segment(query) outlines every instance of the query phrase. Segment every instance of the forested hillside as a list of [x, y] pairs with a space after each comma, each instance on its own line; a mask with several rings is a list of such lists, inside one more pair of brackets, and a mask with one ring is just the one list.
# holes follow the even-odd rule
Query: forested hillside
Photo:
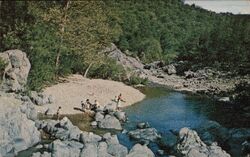
[[9, 49], [20, 49], [27, 53], [32, 65], [31, 72], [29, 78], [29, 87], [32, 89], [38, 89], [44, 85], [53, 82], [57, 77], [73, 73], [80, 73], [84, 75], [87, 69], [89, 69], [88, 76], [93, 77], [109, 78], [119, 80], [123, 75], [123, 70], [114, 62], [99, 52], [113, 42], [121, 49], [128, 54], [139, 57], [144, 62], [151, 62], [157, 60], [162, 60], [168, 63], [178, 60], [185, 60], [198, 66], [211, 66], [227, 70], [235, 70], [244, 73], [249, 69], [250, 57], [250, 23], [249, 16], [237, 16], [229, 14], [216, 14], [194, 6], [185, 5], [179, 0], [159, 0], [155, 1], [145, 0], [133, 0], [127, 1], [109, 0], [107, 1], [24, 1], [1, 1], [0, 50], [2, 52]]
[[171, 61], [172, 59], [187, 60], [206, 65], [225, 64], [233, 66], [249, 62], [250, 56], [250, 17], [245, 15], [239, 16], [235, 16], [231, 14], [216, 14], [194, 6], [184, 5], [181, 1], [173, 0], [143, 1], [134, 0], [130, 1], [109, 1], [108, 5], [114, 9], [119, 17], [117, 21], [122, 28], [122, 33], [118, 41], [116, 42], [122, 50], [129, 50], [147, 62], [151, 62], [153, 60], [161, 59], [167, 61]]

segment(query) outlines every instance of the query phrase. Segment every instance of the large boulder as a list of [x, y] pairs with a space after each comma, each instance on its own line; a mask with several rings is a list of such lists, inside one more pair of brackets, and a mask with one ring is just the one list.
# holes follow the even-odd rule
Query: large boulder
[[107, 152], [112, 155], [116, 157], [126, 157], [126, 156], [128, 153], [128, 151], [126, 147], [120, 144], [118, 139], [116, 135], [111, 135], [110, 133], [106, 133], [103, 137], [107, 144]]
[[115, 117], [119, 120], [123, 122], [125, 122], [127, 120], [126, 113], [121, 111], [116, 111], [114, 114]]
[[181, 153], [183, 156], [188, 157], [230, 157], [230, 155], [228, 154], [218, 146], [217, 145], [216, 143], [213, 143], [209, 146], [208, 146], [202, 141], [201, 140], [196, 131], [188, 129], [189, 128], [182, 128], [179, 133], [179, 141], [176, 146], [177, 152]]
[[105, 118], [98, 122], [98, 127], [100, 128], [111, 129], [122, 130], [122, 127], [120, 121], [115, 117], [111, 115], [105, 115]]
[[5, 67], [3, 79], [1, 86], [1, 90], [9, 92], [16, 92], [24, 90], [25, 85], [26, 85], [29, 72], [31, 65], [26, 55], [26, 53], [19, 50], [9, 50], [2, 53], [0, 53], [0, 58], [2, 58], [7, 64], [6, 69]]
[[155, 157], [154, 153], [145, 145], [135, 144], [137, 145], [134, 145], [132, 149], [131, 149], [129, 153], [126, 157]]
[[25, 114], [20, 111], [22, 110], [17, 107], [18, 108], [9, 108], [4, 111], [6, 112], [0, 112], [0, 154], [4, 156], [15, 154], [20, 151], [24, 150], [34, 145], [40, 141], [40, 133], [35, 126], [35, 122], [32, 122], [34, 121], [28, 119], [26, 114]]

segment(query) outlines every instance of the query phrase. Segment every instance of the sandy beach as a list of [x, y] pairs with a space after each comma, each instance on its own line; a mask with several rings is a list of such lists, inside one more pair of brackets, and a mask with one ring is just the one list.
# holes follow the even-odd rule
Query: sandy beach
[[123, 98], [127, 102], [124, 102], [120, 105], [123, 107], [131, 105], [144, 99], [145, 95], [138, 90], [132, 87], [128, 86], [123, 83], [115, 81], [106, 80], [98, 79], [87, 79], [80, 75], [71, 75], [71, 76], [63, 79], [63, 83], [59, 83], [50, 87], [44, 89], [43, 93], [47, 95], [52, 95], [54, 99], [54, 103], [36, 107], [38, 111], [43, 113], [49, 108], [54, 114], [59, 106], [62, 106], [61, 114], [71, 114], [80, 113], [82, 112], [72, 109], [75, 107], [81, 107], [81, 101], [84, 101], [89, 98], [91, 103], [94, 103], [94, 100], [97, 100], [101, 105], [105, 105], [113, 102], [112, 100], [121, 93]]

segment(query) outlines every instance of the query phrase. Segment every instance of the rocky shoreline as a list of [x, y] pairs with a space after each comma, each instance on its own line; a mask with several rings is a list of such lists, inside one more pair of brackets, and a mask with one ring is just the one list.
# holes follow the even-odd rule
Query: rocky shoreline
[[[136, 76], [142, 78], [147, 78], [151, 84], [155, 85], [159, 85], [178, 91], [204, 95], [214, 98], [220, 101], [232, 101], [228, 99], [232, 96], [232, 91], [237, 83], [244, 81], [250, 82], [250, 76], [248, 75], [242, 76], [238, 75], [234, 76], [234, 74], [230, 72], [217, 71], [217, 70], [212, 68], [206, 67], [201, 69], [197, 68], [191, 68], [187, 62], [181, 61], [174, 63], [170, 64], [166, 64], [160, 61], [156, 61], [148, 64], [143, 64], [140, 60], [126, 55], [113, 44], [112, 46], [105, 51], [110, 52], [109, 56], [115, 60], [124, 67], [127, 71], [128, 77], [132, 76]], [[197, 70], [190, 70], [195, 69]]]
[[[45, 120], [38, 120], [36, 111], [34, 108], [35, 104], [30, 101], [25, 101], [20, 97], [14, 94], [1, 93], [1, 99], [5, 98], [18, 101], [18, 102], [13, 109], [6, 109], [4, 113], [1, 114], [1, 124], [6, 124], [1, 129], [1, 133], [5, 134], [8, 133], [8, 138], [1, 139], [1, 147], [0, 151], [2, 156], [9, 156], [14, 155], [21, 151], [38, 144], [36, 147], [42, 149], [43, 151], [34, 152], [32, 157], [57, 157], [79, 156], [110, 157], [114, 156], [129, 157], [146, 156], [150, 157], [157, 156], [163, 156], [170, 155], [175, 156], [198, 157], [202, 156], [229, 157], [230, 155], [223, 150], [220, 146], [224, 148], [229, 147], [235, 151], [241, 150], [244, 153], [249, 153], [249, 141], [250, 134], [249, 129], [227, 129], [215, 122], [210, 122], [203, 127], [197, 130], [197, 132], [188, 128], [183, 128], [179, 131], [173, 131], [172, 134], [174, 141], [169, 139], [163, 140], [160, 134], [157, 130], [153, 128], [147, 123], [139, 123], [136, 130], [124, 131], [122, 125], [127, 119], [125, 112], [120, 111], [116, 111], [114, 106], [108, 106], [96, 111], [93, 120], [97, 123], [97, 127], [111, 129], [123, 130], [123, 134], [127, 134], [131, 139], [137, 143], [133, 146], [131, 150], [120, 144], [117, 135], [113, 135], [108, 132], [101, 136], [93, 133], [80, 130], [78, 127], [73, 125], [69, 119], [65, 117], [60, 120], [53, 120], [49, 119]], [[159, 149], [155, 155], [148, 145], [149, 143], [156, 143], [159, 147], [164, 149]], [[44, 134], [53, 141], [49, 144], [39, 144]], [[170, 148], [171, 151], [167, 150], [163, 148]]]

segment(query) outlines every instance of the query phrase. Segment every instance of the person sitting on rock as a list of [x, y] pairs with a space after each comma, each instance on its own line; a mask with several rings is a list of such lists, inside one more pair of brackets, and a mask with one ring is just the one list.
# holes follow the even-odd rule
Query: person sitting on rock
[[56, 113], [57, 119], [58, 121], [60, 117], [60, 114], [61, 106], [59, 106]]
[[82, 101], [81, 102], [82, 111], [86, 111], [84, 110], [87, 109], [87, 104]]
[[117, 110], [120, 110], [121, 106], [121, 101], [123, 102], [127, 102], [124, 100], [123, 101], [122, 94], [120, 93], [117, 99]]
[[92, 104], [91, 110], [96, 111], [98, 107], [99, 109], [100, 107], [100, 105], [98, 101], [96, 100], [95, 99], [93, 106]]

